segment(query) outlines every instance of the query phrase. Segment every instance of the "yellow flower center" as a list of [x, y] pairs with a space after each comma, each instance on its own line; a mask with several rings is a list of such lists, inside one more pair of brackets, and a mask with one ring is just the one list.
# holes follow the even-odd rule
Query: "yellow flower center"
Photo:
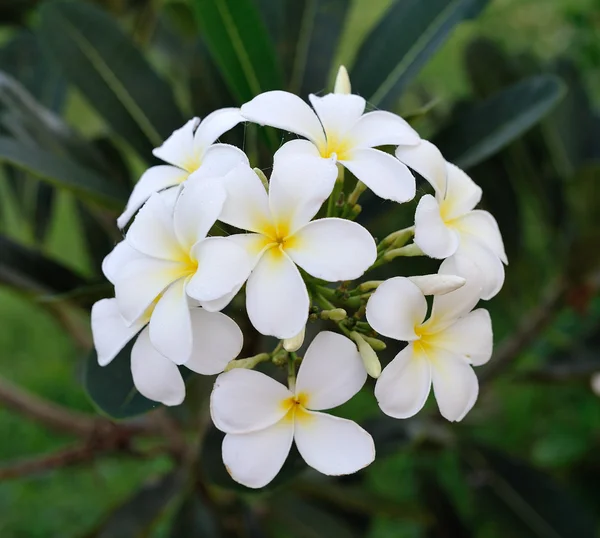
[[331, 158], [335, 153], [337, 160], [345, 160], [350, 159], [351, 155], [350, 155], [353, 145], [350, 140], [336, 136], [335, 133], [327, 133], [325, 144], [320, 144], [318, 148], [320, 153], [323, 158]]
[[190, 174], [194, 172], [200, 168], [201, 164], [201, 159], [200, 155], [189, 155], [185, 162], [183, 164], [183, 168]]
[[282, 406], [287, 412], [283, 419], [283, 420], [288, 421], [300, 420], [301, 421], [307, 421], [311, 419], [311, 415], [307, 412], [306, 407], [308, 400], [308, 395], [305, 393], [299, 393], [298, 395], [289, 397], [281, 402]]

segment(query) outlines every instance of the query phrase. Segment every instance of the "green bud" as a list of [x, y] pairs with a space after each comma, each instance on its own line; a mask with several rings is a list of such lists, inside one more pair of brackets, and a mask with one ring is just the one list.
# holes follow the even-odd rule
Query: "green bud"
[[377, 379], [381, 373], [381, 365], [376, 353], [363, 336], [356, 332], [352, 332], [351, 337], [356, 343], [365, 368], [369, 376]]
[[320, 313], [322, 319], [326, 320], [341, 321], [347, 318], [347, 314], [346, 310], [339, 308], [334, 308], [336, 309], [324, 310]]
[[253, 168], [253, 170], [257, 176], [258, 176], [268, 193], [269, 187], [269, 183], [267, 179], [267, 178], [261, 169], [257, 168]]
[[386, 349], [387, 345], [382, 341], [376, 338], [367, 336], [365, 335], [361, 335], [364, 340], [376, 351], [382, 351]]
[[230, 361], [226, 366], [224, 370], [226, 372], [236, 368], [240, 368], [253, 369], [257, 365], [262, 362], [269, 360], [272, 356], [268, 353], [262, 353], [251, 357], [240, 359]]
[[380, 281], [369, 281], [362, 283], [358, 286], [358, 290], [362, 292], [365, 292], [370, 291], [375, 289], [381, 284], [385, 281], [382, 280], [378, 280]]
[[400, 248], [396, 248], [388, 251], [383, 255], [383, 259], [387, 262], [392, 260], [397, 257], [406, 257], [423, 256], [424, 254], [420, 248], [414, 243], [410, 244]]
[[304, 341], [305, 335], [305, 328], [303, 328], [300, 333], [293, 337], [289, 338], [283, 340], [283, 347], [286, 351], [290, 352], [294, 352], [298, 350], [302, 345]]

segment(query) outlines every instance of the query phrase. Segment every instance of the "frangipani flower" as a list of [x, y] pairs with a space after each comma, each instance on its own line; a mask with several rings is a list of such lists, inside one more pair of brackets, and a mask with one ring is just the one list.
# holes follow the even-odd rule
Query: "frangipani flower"
[[408, 345], [385, 367], [375, 386], [375, 395], [383, 412], [395, 418], [407, 418], [413, 416], [425, 405], [432, 384], [440, 412], [449, 421], [461, 421], [474, 404], [478, 394], [478, 381], [472, 367], [482, 365], [490, 359], [492, 351], [492, 329], [489, 313], [483, 309], [471, 310], [480, 298], [480, 283], [478, 272], [468, 260], [459, 257], [445, 261], [440, 268], [440, 273], [461, 275], [467, 279], [465, 285], [456, 291], [443, 295], [434, 297], [431, 315], [425, 322], [427, 303], [422, 291], [406, 277], [394, 277], [380, 285], [368, 301], [366, 314], [368, 322], [379, 333], [392, 339], [408, 341]]
[[131, 325], [147, 319], [149, 308], [153, 309], [149, 321], [149, 338], [158, 352], [178, 364], [186, 363], [193, 353], [192, 321], [190, 315], [188, 294], [210, 310], [218, 310], [211, 301], [218, 301], [244, 282], [249, 270], [246, 252], [235, 243], [223, 237], [207, 237], [208, 232], [215, 222], [223, 206], [226, 194], [218, 180], [206, 180], [202, 182], [187, 182], [172, 208], [169, 195], [154, 193], [138, 213], [123, 242], [116, 247], [104, 264], [105, 275], [115, 284], [115, 295], [119, 310], [127, 325]]
[[398, 202], [407, 202], [415, 196], [415, 180], [408, 168], [393, 156], [373, 148], [384, 145], [411, 145], [419, 143], [420, 138], [405, 120], [394, 114], [384, 111], [375, 111], [364, 114], [366, 101], [358, 95], [333, 93], [320, 97], [310, 94], [309, 98], [314, 110], [296, 95], [282, 91], [270, 91], [259, 95], [241, 107], [241, 112], [245, 119], [263, 125], [268, 125], [298, 134], [308, 139], [290, 141], [283, 146], [290, 153], [311, 155], [333, 160], [346, 168], [380, 197]]
[[232, 478], [247, 487], [258, 488], [265, 486], [276, 476], [285, 462], [293, 441], [306, 463], [320, 472], [329, 475], [343, 475], [356, 472], [370, 464], [376, 455], [372, 437], [354, 422], [318, 412], [339, 406], [354, 396], [366, 382], [366, 372], [354, 343], [344, 336], [329, 332], [321, 332], [315, 338], [307, 350], [298, 372], [295, 388], [288, 388], [262, 373], [252, 370], [234, 369], [217, 377], [211, 397], [211, 415], [215, 426], [226, 433], [222, 448], [223, 461]]
[[206, 177], [220, 177], [241, 162], [249, 162], [246, 156], [239, 148], [225, 144], [215, 144], [216, 140], [243, 120], [238, 108], [224, 108], [210, 114], [201, 122], [199, 118], [194, 118], [178, 129], [159, 147], [155, 149], [152, 154], [169, 164], [153, 166], [145, 172], [135, 186], [124, 211], [117, 221], [119, 228], [124, 228], [136, 212], [153, 193], [182, 184], [192, 172], [200, 171]]
[[[469, 176], [453, 164], [446, 163], [446, 190], [442, 192], [436, 188], [436, 196], [426, 195], [420, 199], [415, 215], [415, 242], [426, 255], [435, 258], [446, 258], [456, 254], [466, 257], [473, 261], [479, 269], [483, 279], [481, 298], [489, 299], [498, 293], [504, 282], [504, 264], [508, 264], [501, 235], [496, 220], [489, 212], [473, 208], [479, 203], [482, 193], [481, 188], [472, 181]], [[444, 185], [444, 180], [433, 181], [434, 187]]]
[[246, 286], [246, 303], [248, 315], [255, 328], [263, 334], [285, 339], [298, 335], [308, 320], [309, 298], [306, 286], [296, 264], [314, 277], [328, 281], [338, 281], [358, 278], [375, 262], [377, 254], [375, 242], [367, 230], [355, 222], [336, 218], [325, 218], [310, 222], [329, 195], [336, 177], [336, 167], [330, 161], [311, 156], [281, 158], [276, 155], [268, 193], [258, 177], [247, 165], [240, 165], [221, 180], [228, 193], [219, 220], [231, 225], [255, 233], [234, 235], [228, 237], [245, 249], [253, 267]]
[[[127, 343], [139, 333], [131, 352], [131, 369], [134, 385], [143, 396], [170, 406], [182, 403], [185, 396], [185, 385], [177, 365], [157, 351], [151, 342], [150, 330], [147, 324], [151, 318], [153, 307], [149, 308], [146, 314], [129, 326], [120, 314], [116, 299], [103, 299], [94, 304], [91, 315], [92, 332], [99, 365], [104, 366], [109, 364]], [[235, 322], [221, 312], [209, 312], [201, 308], [197, 307], [190, 310], [189, 315], [191, 326], [192, 352], [183, 365], [189, 369], [202, 375], [212, 375], [222, 372], [229, 361], [235, 358], [242, 349], [243, 339], [241, 331]]]

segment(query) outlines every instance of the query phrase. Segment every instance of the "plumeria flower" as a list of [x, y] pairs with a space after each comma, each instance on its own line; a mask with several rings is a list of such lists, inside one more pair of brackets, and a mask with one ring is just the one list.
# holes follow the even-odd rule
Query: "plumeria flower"
[[[366, 101], [358, 95], [342, 93], [331, 93], [321, 97], [311, 94], [309, 98], [312, 108], [296, 95], [282, 91], [270, 91], [259, 95], [241, 107], [241, 112], [245, 119], [263, 125], [268, 125], [295, 133], [308, 139], [291, 141], [283, 146], [290, 153], [317, 156], [339, 163], [366, 185], [379, 197], [399, 202], [407, 202], [415, 196], [415, 179], [405, 165], [393, 156], [373, 148], [385, 145], [416, 145], [421, 139], [405, 120], [394, 114], [384, 111], [375, 111], [364, 113]], [[337, 91], [350, 91], [349, 81], [338, 80]]]
[[478, 381], [472, 367], [482, 365], [490, 359], [492, 351], [492, 329], [489, 313], [483, 309], [471, 310], [479, 300], [481, 286], [478, 271], [470, 261], [464, 258], [458, 257], [443, 261], [440, 274], [451, 274], [463, 276], [466, 280], [465, 285], [456, 291], [434, 297], [431, 315], [426, 321], [427, 303], [421, 290], [407, 278], [401, 277], [392, 278], [379, 286], [367, 303], [367, 320], [376, 331], [385, 336], [398, 340], [408, 341], [408, 345], [385, 367], [375, 386], [375, 395], [383, 412], [395, 418], [407, 418], [413, 416], [424, 406], [432, 385], [440, 412], [448, 421], [461, 421], [474, 404], [478, 395]]
[[186, 363], [193, 353], [193, 326], [190, 314], [190, 296], [210, 310], [219, 310], [213, 305], [243, 283], [249, 271], [246, 252], [238, 245], [224, 237], [207, 237], [208, 232], [215, 222], [223, 206], [226, 194], [218, 180], [207, 180], [200, 183], [188, 182], [172, 206], [172, 197], [161, 193], [154, 193], [140, 210], [128, 231], [125, 240], [114, 249], [103, 266], [106, 276], [114, 283], [116, 300], [120, 312], [127, 325], [131, 326], [147, 318], [150, 307], [149, 338], [157, 351], [178, 364]]
[[281, 158], [276, 156], [268, 193], [257, 175], [246, 165], [240, 165], [221, 180], [228, 192], [219, 220], [228, 224], [254, 233], [233, 235], [228, 237], [246, 250], [252, 269], [246, 288], [246, 303], [248, 315], [255, 328], [263, 334], [285, 339], [294, 337], [302, 331], [308, 319], [309, 297], [303, 278], [296, 265], [314, 277], [328, 281], [352, 280], [362, 275], [375, 261], [377, 254], [375, 242], [367, 230], [355, 222], [336, 218], [327, 218], [311, 221], [331, 191], [336, 178], [336, 168], [331, 162], [310, 155]]
[[[150, 308], [130, 326], [121, 315], [115, 298], [99, 300], [92, 308], [91, 319], [93, 338], [99, 365], [104, 366], [110, 363], [130, 340], [139, 332], [131, 351], [131, 371], [134, 385], [143, 396], [170, 406], [181, 404], [185, 397], [185, 385], [181, 374], [176, 364], [158, 352], [152, 344], [148, 323], [152, 318], [154, 306]], [[184, 363], [185, 367], [199, 374], [212, 375], [222, 372], [229, 361], [235, 358], [242, 349], [243, 339], [242, 332], [234, 321], [220, 312], [209, 312], [199, 307], [190, 308], [189, 316], [191, 327], [192, 353]]]
[[238, 108], [224, 108], [210, 114], [201, 122], [199, 118], [194, 118], [178, 129], [159, 147], [153, 150], [153, 155], [169, 164], [153, 166], [146, 171], [135, 186], [124, 211], [117, 221], [119, 228], [124, 228], [136, 212], [153, 193], [172, 187], [178, 186], [188, 179], [190, 174], [199, 171], [207, 177], [220, 177], [241, 162], [248, 162], [246, 155], [239, 148], [225, 144], [215, 144], [216, 140], [224, 133], [243, 121]]
[[[415, 242], [426, 255], [435, 258], [446, 258], [457, 254], [468, 258], [476, 264], [484, 280], [481, 295], [485, 299], [489, 299], [498, 293], [504, 282], [504, 264], [508, 263], [501, 235], [496, 220], [488, 211], [474, 210], [481, 198], [482, 192], [480, 187], [473, 182], [469, 176], [453, 164], [446, 163], [446, 181], [442, 179], [432, 181], [436, 191], [435, 196], [425, 195], [420, 200], [415, 213]], [[445, 192], [439, 189], [446, 182]]]
[[320, 332], [309, 346], [299, 369], [295, 386], [288, 388], [262, 373], [253, 370], [235, 369], [220, 375], [216, 380], [210, 403], [211, 415], [215, 426], [226, 433], [222, 447], [223, 462], [234, 480], [250, 488], [260, 488], [269, 483], [281, 470], [294, 440], [300, 454], [307, 464], [322, 473], [329, 475], [343, 475], [356, 472], [370, 464], [376, 455], [372, 437], [354, 422], [319, 412], [339, 406], [354, 396], [365, 383], [366, 373], [354, 343], [344, 336], [329, 332]]

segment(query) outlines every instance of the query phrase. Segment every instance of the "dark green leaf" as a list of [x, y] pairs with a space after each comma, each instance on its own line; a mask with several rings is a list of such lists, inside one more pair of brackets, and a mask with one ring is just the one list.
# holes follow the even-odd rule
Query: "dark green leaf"
[[186, 496], [176, 513], [174, 517], [169, 536], [172, 538], [185, 538], [189, 537], [208, 538], [218, 538], [220, 535], [218, 523], [215, 516], [207, 506], [201, 502], [197, 491], [191, 491]]
[[368, 36], [358, 52], [356, 60], [350, 74], [354, 91], [363, 96], [372, 104], [379, 107], [392, 107], [405, 87], [416, 75], [432, 55], [446, 40], [455, 26], [464, 19], [476, 16], [490, 0], [397, 0]]
[[564, 94], [564, 86], [559, 78], [549, 75], [541, 75], [526, 79], [496, 94], [466, 111], [452, 124], [436, 135], [432, 141], [439, 147], [447, 160], [465, 169], [485, 160], [521, 135], [538, 122], [557, 104]]
[[76, 163], [38, 148], [33, 148], [6, 137], [0, 137], [0, 162], [6, 162], [26, 171], [47, 182], [56, 186], [73, 192], [81, 196], [113, 209], [122, 209], [127, 197], [127, 191], [124, 187], [111, 183], [91, 170], [85, 168]]
[[106, 227], [107, 223], [102, 221], [96, 213], [90, 208], [77, 200], [76, 207], [80, 223], [85, 239], [86, 250], [87, 250], [93, 270], [96, 275], [101, 276], [102, 272], [101, 268], [103, 260], [114, 247], [117, 241], [116, 238], [111, 237]]
[[232, 93], [240, 104], [267, 90], [281, 88], [282, 82], [273, 47], [266, 29], [252, 0], [194, 0], [198, 23], [202, 32], [203, 39], [220, 69]]
[[90, 103], [120, 136], [145, 158], [149, 158], [151, 147], [159, 145], [172, 131], [184, 123], [169, 87], [151, 68], [139, 51], [111, 18], [98, 8], [82, 3], [61, 0], [44, 4], [41, 9], [40, 37], [69, 80], [77, 86]]

